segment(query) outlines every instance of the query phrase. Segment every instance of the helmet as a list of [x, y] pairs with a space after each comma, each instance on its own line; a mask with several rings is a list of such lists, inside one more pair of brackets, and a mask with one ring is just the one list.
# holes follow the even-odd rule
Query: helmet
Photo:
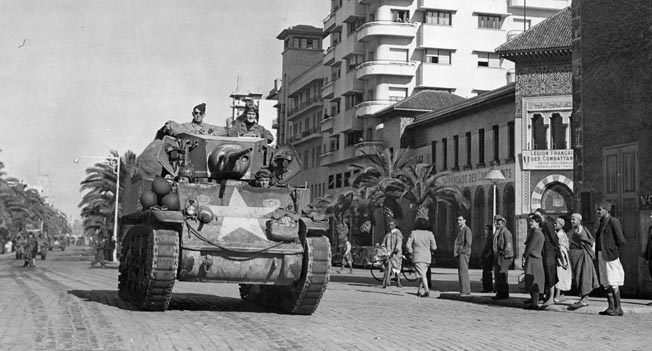
[[178, 173], [177, 178], [185, 177], [188, 178], [189, 182], [194, 182], [195, 180], [195, 174], [194, 169], [187, 165], [183, 165], [179, 170]]

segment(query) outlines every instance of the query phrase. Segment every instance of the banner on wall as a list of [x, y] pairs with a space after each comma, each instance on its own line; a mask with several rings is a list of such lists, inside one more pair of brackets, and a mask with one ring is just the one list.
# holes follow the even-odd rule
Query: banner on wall
[[564, 149], [562, 150], [522, 150], [522, 158], [523, 170], [573, 170], [573, 149]]

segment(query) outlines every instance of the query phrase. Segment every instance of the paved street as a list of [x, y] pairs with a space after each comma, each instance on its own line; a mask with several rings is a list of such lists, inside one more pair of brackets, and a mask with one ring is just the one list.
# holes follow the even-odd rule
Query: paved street
[[[0, 255], [0, 350], [484, 350], [562, 350], [650, 350], [652, 343], [649, 327], [652, 323], [652, 308], [645, 305], [650, 301], [627, 301], [625, 317], [605, 317], [592, 313], [568, 312], [561, 308], [553, 311], [530, 311], [512, 307], [483, 304], [488, 294], [474, 294], [475, 302], [450, 300], [456, 288], [457, 271], [449, 269], [436, 269], [433, 277], [436, 290], [431, 298], [416, 298], [414, 282], [383, 290], [371, 277], [368, 270], [356, 269], [354, 274], [334, 273], [319, 309], [311, 316], [290, 316], [262, 309], [241, 301], [236, 284], [176, 283], [169, 311], [163, 312], [139, 312], [120, 300], [117, 293], [117, 268], [89, 269], [85, 259], [88, 249], [69, 248], [64, 252], [52, 251], [46, 261], [38, 260], [36, 269], [21, 268], [22, 261]], [[479, 291], [478, 272], [472, 271], [473, 291]], [[603, 299], [591, 299], [591, 308], [605, 307]], [[512, 294], [512, 303], [525, 298], [523, 294]]]

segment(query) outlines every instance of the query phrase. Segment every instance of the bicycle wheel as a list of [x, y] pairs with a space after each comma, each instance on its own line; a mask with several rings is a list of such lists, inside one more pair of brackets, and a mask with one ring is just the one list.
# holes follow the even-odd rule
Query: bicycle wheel
[[376, 280], [380, 282], [382, 282], [384, 277], [384, 272], [385, 260], [376, 260], [371, 264], [370, 269], [372, 277]]
[[418, 276], [415, 269], [414, 270], [414, 266], [410, 264], [410, 265], [403, 264], [403, 265], [401, 269], [402, 274], [407, 281], [412, 282], [416, 281], [418, 278]]

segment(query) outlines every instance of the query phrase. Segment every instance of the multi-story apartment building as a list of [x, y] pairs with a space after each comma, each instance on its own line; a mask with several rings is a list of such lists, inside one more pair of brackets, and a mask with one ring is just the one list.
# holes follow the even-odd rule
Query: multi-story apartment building
[[[375, 114], [420, 90], [437, 90], [450, 92], [465, 97], [471, 97], [504, 85], [513, 80], [513, 63], [500, 58], [493, 50], [501, 44], [570, 4], [569, 0], [403, 0], [331, 0], [331, 12], [324, 20], [324, 30], [328, 47], [324, 52], [323, 63], [330, 72], [321, 90], [332, 128], [332, 136], [322, 146], [321, 165], [328, 167], [328, 176], [343, 178], [340, 184], [344, 186], [348, 167], [361, 153], [358, 149], [366, 146], [362, 141], [378, 141], [383, 138], [381, 120], [374, 118]], [[326, 191], [337, 189], [337, 181], [328, 183]], [[398, 145], [398, 140], [384, 140], [385, 146]]]
[[298, 25], [282, 31], [276, 38], [284, 42], [282, 80], [282, 84], [276, 96], [278, 100], [277, 109], [278, 109], [277, 138], [279, 145], [291, 144], [297, 152], [298, 160], [302, 165], [303, 171], [291, 180], [294, 185], [307, 185], [311, 190], [312, 197], [321, 196], [325, 192], [327, 177], [327, 170], [319, 163], [319, 156], [322, 152], [323, 139], [329, 140], [328, 136], [323, 136], [321, 132], [328, 133], [332, 128], [328, 129], [328, 122], [333, 120], [325, 113], [322, 95], [322, 86], [328, 72], [327, 67], [323, 65], [322, 43], [323, 37], [323, 29], [305, 25]]

